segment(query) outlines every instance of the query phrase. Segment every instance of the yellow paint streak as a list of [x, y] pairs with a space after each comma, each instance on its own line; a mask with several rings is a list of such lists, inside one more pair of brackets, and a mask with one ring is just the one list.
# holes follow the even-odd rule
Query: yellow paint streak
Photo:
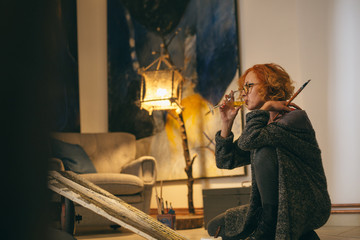
[[[169, 114], [168, 113], [166, 121], [165, 128], [168, 138], [171, 147], [174, 148], [176, 147], [176, 140], [180, 134], [180, 131], [178, 121], [173, 117]], [[175, 111], [171, 111], [171, 113], [175, 116], [176, 116], [176, 112]]]
[[[202, 98], [199, 94], [194, 94], [182, 100], [182, 106], [184, 107], [183, 116], [184, 121], [187, 135], [189, 142], [198, 141], [200, 144], [202, 137], [202, 131], [205, 119], [205, 114], [208, 110], [208, 108], [206, 100]], [[168, 114], [165, 127], [167, 133], [168, 139], [172, 148], [182, 148], [180, 136], [179, 122]], [[173, 114], [176, 115], [176, 114], [173, 110]]]

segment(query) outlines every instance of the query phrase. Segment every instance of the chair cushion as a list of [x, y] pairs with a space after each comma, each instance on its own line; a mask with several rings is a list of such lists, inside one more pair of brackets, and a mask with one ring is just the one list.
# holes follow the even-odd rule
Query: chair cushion
[[114, 195], [129, 195], [138, 193], [144, 190], [144, 186], [143, 182], [139, 177], [132, 175], [128, 174], [106, 173], [96, 173], [94, 174], [82, 174], [81, 176]]
[[56, 139], [52, 139], [51, 144], [51, 157], [55, 157], [61, 159], [64, 165], [65, 170], [69, 170], [78, 173], [96, 173], [96, 170], [92, 162], [86, 153], [80, 145], [67, 143]]

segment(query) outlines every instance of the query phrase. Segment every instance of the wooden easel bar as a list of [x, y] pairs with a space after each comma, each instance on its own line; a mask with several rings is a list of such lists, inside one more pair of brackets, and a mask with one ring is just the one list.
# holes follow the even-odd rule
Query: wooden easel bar
[[67, 198], [83, 206], [133, 232], [147, 239], [172, 240], [186, 240], [187, 238], [181, 235], [172, 229], [164, 225], [152, 217], [137, 209], [85, 179], [74, 173], [70, 172], [62, 172], [50, 171], [48, 183], [50, 189]]

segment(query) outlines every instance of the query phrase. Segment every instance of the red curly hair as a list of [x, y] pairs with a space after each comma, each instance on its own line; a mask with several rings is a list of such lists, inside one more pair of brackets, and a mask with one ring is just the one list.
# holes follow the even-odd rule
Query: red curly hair
[[246, 70], [244, 74], [238, 79], [239, 89], [243, 89], [243, 87], [247, 74], [252, 71], [254, 72], [260, 81], [259, 94], [267, 101], [271, 100], [275, 100], [284, 101], [289, 99], [293, 95], [294, 89], [293, 82], [290, 78], [289, 74], [279, 65], [272, 63], [267, 64], [258, 64]]

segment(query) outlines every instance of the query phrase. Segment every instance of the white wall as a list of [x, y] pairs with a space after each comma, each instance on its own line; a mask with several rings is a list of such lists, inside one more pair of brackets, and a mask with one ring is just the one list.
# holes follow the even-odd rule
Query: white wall
[[[356, 79], [357, 68], [360, 64], [360, 28], [355, 27], [360, 21], [360, 1], [356, 0], [238, 0], [240, 11], [241, 57], [241, 66], [243, 70], [257, 63], [274, 62], [283, 66], [296, 82], [297, 88], [310, 77], [312, 81], [294, 101], [302, 106], [308, 113], [316, 131], [319, 144], [322, 151], [324, 166], [328, 181], [330, 193], [333, 203], [360, 203], [360, 194], [357, 185], [360, 181], [360, 132], [359, 128], [360, 116], [360, 110], [356, 94], [360, 86], [360, 80]], [[79, 38], [79, 52], [80, 86], [86, 88], [90, 88], [89, 92], [80, 90], [80, 98], [89, 104], [81, 104], [80, 113], [94, 114], [107, 109], [107, 101], [102, 100], [98, 111], [93, 109], [99, 99], [107, 98], [107, 93], [97, 86], [98, 82], [86, 79], [86, 71], [97, 71], [102, 72], [107, 68], [103, 64], [97, 65], [82, 64], [94, 56], [81, 57], [82, 52], [89, 39]], [[240, 186], [242, 181], [248, 181], [250, 176], [242, 177], [196, 180], [194, 188], [194, 204], [196, 208], [202, 207], [202, 197], [201, 192], [203, 188], [212, 188], [235, 187]], [[175, 208], [187, 207], [187, 190], [185, 181], [164, 183], [163, 194], [165, 199], [171, 202]], [[104, 124], [105, 119], [93, 121], [90, 117], [86, 126], [86, 131], [91, 132], [105, 129]], [[78, 0], [78, 8], [78, 12], [90, 7], [79, 4], [87, 0]], [[106, 36], [104, 29], [94, 28], [95, 32]], [[87, 26], [79, 25], [78, 29], [79, 33]], [[94, 8], [85, 10], [96, 12], [95, 5], [90, 5]], [[106, 82], [106, 78], [103, 74], [99, 79]], [[102, 116], [107, 118], [107, 112], [100, 112]], [[157, 207], [153, 200], [151, 208]], [[99, 88], [99, 92], [89, 93]], [[106, 54], [106, 47], [102, 46], [103, 50]], [[86, 65], [88, 70], [82, 69]], [[86, 118], [81, 115], [82, 121]], [[89, 47], [86, 51], [92, 51]]]
[[360, 203], [360, 189], [358, 185], [360, 181], [360, 117], [359, 91], [360, 87], [359, 73], [360, 61], [360, 30], [359, 26], [360, 20], [360, 1], [356, 0], [336, 0], [332, 10], [331, 28], [329, 32], [329, 44], [328, 48], [329, 52], [329, 63], [328, 106], [328, 116], [329, 143], [328, 150], [331, 155], [331, 172], [329, 172], [330, 182], [330, 190], [332, 194], [332, 199], [334, 203]]
[[[296, 86], [301, 86], [306, 79], [300, 79], [299, 56], [299, 50], [298, 27], [296, 23], [296, 1], [292, 0], [239, 0], [241, 59], [241, 68], [243, 71], [255, 64], [273, 62], [281, 65], [287, 70], [295, 81]], [[301, 104], [301, 94], [295, 101]]]
[[[241, 28], [242, 69], [248, 68], [255, 63], [274, 62], [281, 64], [299, 84], [309, 79], [313, 80], [295, 101], [301, 105], [308, 113], [316, 131], [319, 144], [322, 151], [324, 168], [327, 176], [329, 192], [333, 203], [360, 203], [360, 192], [357, 185], [360, 181], [360, 128], [358, 124], [360, 120], [360, 108], [357, 98], [357, 93], [360, 86], [360, 82], [357, 78], [358, 69], [360, 65], [360, 29], [358, 25], [360, 21], [360, 0], [263, 0], [239, 0], [241, 12]], [[329, 222], [333, 225], [346, 224], [356, 225], [360, 224], [359, 215], [333, 215]]]

